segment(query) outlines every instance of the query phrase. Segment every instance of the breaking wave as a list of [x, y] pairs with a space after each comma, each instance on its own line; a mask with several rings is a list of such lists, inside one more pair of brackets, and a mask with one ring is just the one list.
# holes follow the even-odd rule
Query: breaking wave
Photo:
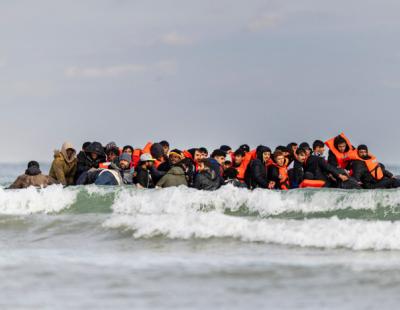
[[400, 250], [400, 190], [350, 191], [323, 189], [296, 190], [285, 192], [261, 190], [249, 191], [228, 186], [214, 192], [199, 191], [183, 187], [158, 190], [143, 190], [125, 187], [116, 188], [95, 186], [62, 188], [61, 186], [52, 186], [45, 189], [6, 190], [0, 188], [0, 217], [25, 216], [32, 214], [47, 216], [70, 215], [73, 222], [82, 213], [104, 214], [105, 218], [101, 226], [107, 230], [128, 232], [135, 238], [146, 238], [161, 237], [173, 239], [210, 238], [233, 238], [246, 242], [260, 242], [307, 247], [337, 248], [385, 250]]

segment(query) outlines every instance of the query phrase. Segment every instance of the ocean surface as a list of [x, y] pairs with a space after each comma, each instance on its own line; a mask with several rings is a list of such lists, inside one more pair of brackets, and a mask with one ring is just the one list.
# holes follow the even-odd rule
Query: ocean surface
[[[5, 190], [8, 184], [25, 169], [24, 165], [1, 164], [0, 170], [0, 309], [399, 309], [400, 302], [400, 190], [353, 191], [331, 190], [297, 190], [281, 192], [263, 190], [249, 191], [228, 186], [216, 192], [203, 192], [185, 188], [173, 188], [161, 190], [140, 190], [129, 187], [69, 187], [53, 186], [46, 189]], [[391, 167], [392, 171], [399, 175], [399, 167]]]

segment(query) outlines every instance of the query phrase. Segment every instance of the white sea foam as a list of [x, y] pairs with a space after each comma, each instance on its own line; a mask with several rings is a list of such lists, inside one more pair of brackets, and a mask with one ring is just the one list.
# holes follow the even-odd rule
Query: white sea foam
[[57, 185], [42, 189], [37, 189], [33, 187], [20, 190], [5, 190], [0, 187], [0, 214], [17, 215], [21, 215], [37, 213], [47, 213], [58, 212], [72, 205], [76, 200], [78, 191], [73, 189], [65, 189], [61, 186]]
[[374, 209], [380, 204], [399, 204], [399, 193], [395, 191], [385, 192], [361, 192], [323, 191], [311, 193], [302, 191], [288, 193], [265, 191], [250, 192], [238, 189], [226, 188], [216, 192], [203, 192], [181, 188], [172, 188], [165, 190], [141, 191], [130, 191], [124, 190], [120, 192], [113, 206], [113, 215], [104, 223], [104, 227], [132, 230], [133, 238], [149, 238], [161, 235], [170, 239], [211, 238], [236, 238], [244, 241], [272, 243], [295, 246], [332, 248], [341, 247], [359, 250], [366, 249], [380, 250], [385, 249], [400, 249], [400, 222], [353, 220], [349, 219], [341, 220], [336, 217], [331, 218], [304, 220], [266, 219], [261, 217], [233, 216], [225, 214], [226, 207], [234, 211], [245, 205], [250, 209], [264, 215], [275, 214], [291, 211], [323, 211], [348, 208], [359, 209]]

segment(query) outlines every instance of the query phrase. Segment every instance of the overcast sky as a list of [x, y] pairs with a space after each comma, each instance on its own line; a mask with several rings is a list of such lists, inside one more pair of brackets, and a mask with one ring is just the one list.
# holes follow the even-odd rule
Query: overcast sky
[[23, 1], [0, 1], [0, 98], [1, 162], [37, 160], [51, 161], [53, 152], [67, 139], [79, 147], [83, 142], [96, 140], [105, 143], [114, 140], [120, 145], [130, 144], [141, 148], [147, 140], [159, 141], [166, 138], [175, 147], [233, 145], [248, 143], [253, 147], [262, 143], [272, 147], [294, 141], [327, 139], [343, 130], [357, 143], [367, 143], [382, 161], [400, 164], [400, 149], [398, 123], [400, 107], [400, 0], [363, 0], [329, 1], [311, 0], [271, 1], [263, 0], [239, 1], [225, 0], [211, 1], [165, 0], [155, 1], [113, 0]]

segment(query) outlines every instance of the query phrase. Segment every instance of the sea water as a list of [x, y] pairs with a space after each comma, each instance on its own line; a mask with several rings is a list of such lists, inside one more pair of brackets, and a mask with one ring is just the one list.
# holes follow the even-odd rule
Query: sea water
[[[7, 185], [24, 169], [23, 165], [0, 165], [0, 309], [291, 309], [395, 309], [399, 308], [400, 276], [400, 190], [351, 191], [335, 190], [296, 190], [285, 192], [262, 190], [249, 191], [228, 186], [214, 192], [204, 192], [182, 187], [159, 190], [141, 190], [130, 187], [71, 187], [53, 186], [43, 189], [6, 190]], [[396, 174], [400, 170], [392, 168]]]

